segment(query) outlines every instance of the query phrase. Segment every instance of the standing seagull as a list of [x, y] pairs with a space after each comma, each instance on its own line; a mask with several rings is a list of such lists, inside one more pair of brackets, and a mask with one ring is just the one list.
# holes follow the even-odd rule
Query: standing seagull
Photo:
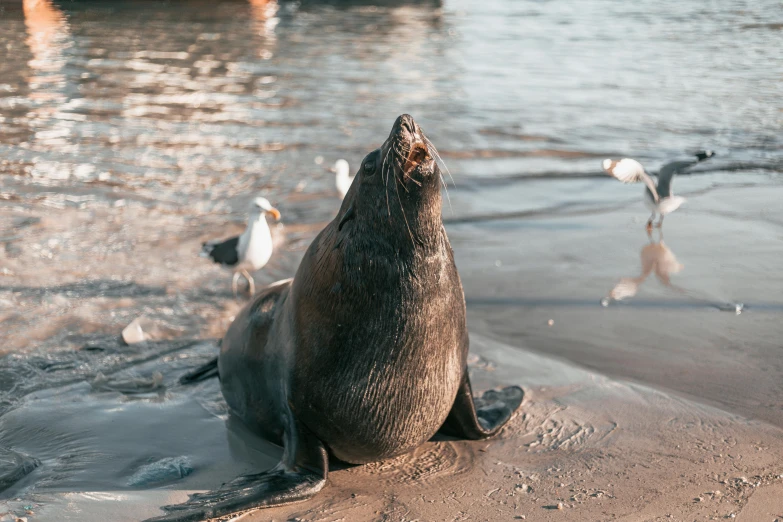
[[248, 271], [256, 271], [264, 267], [272, 256], [273, 246], [271, 232], [265, 218], [267, 213], [272, 215], [276, 221], [280, 221], [280, 212], [272, 206], [268, 200], [262, 197], [257, 197], [252, 202], [250, 208], [250, 214], [247, 227], [241, 235], [224, 240], [214, 240], [203, 243], [200, 256], [212, 258], [214, 262], [218, 263], [234, 272], [232, 287], [235, 298], [237, 294], [238, 281], [241, 274], [247, 280], [251, 297], [255, 292], [254, 280]]
[[348, 191], [353, 181], [354, 177], [350, 175], [350, 170], [348, 162], [343, 159], [339, 159], [330, 170], [331, 171], [336, 173], [336, 186], [342, 198], [344, 198]]
[[672, 190], [672, 180], [674, 175], [682, 172], [699, 162], [707, 159], [715, 155], [714, 151], [708, 150], [695, 153], [696, 160], [676, 161], [665, 164], [657, 175], [658, 180], [657, 185], [645, 171], [643, 166], [637, 161], [629, 158], [618, 160], [605, 159], [602, 163], [603, 169], [609, 174], [624, 183], [644, 182], [647, 186], [645, 193], [645, 204], [651, 210], [652, 214], [647, 223], [647, 229], [651, 230], [656, 214], [661, 215], [656, 227], [661, 228], [665, 215], [674, 211], [687, 200], [683, 197], [675, 196]]

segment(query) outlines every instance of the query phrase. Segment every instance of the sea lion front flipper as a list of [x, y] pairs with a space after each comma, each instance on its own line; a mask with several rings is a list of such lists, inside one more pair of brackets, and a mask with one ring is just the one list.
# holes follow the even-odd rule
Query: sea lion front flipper
[[522, 403], [524, 392], [519, 386], [510, 386], [499, 390], [487, 390], [482, 397], [474, 399], [467, 369], [465, 369], [456, 399], [446, 420], [440, 431], [448, 435], [471, 440], [477, 440], [495, 435], [510, 419]]
[[296, 434], [292, 437], [286, 437], [286, 454], [294, 454], [295, 463], [292, 470], [287, 469], [283, 462], [273, 469], [265, 472], [238, 477], [217, 490], [191, 495], [190, 499], [183, 504], [164, 506], [165, 515], [149, 519], [144, 522], [185, 522], [198, 521], [246, 512], [258, 508], [289, 504], [306, 500], [318, 493], [325, 486], [328, 470], [328, 454], [325, 445], [300, 423], [296, 422]]
[[213, 359], [201, 366], [187, 373], [180, 377], [179, 383], [184, 385], [206, 380], [213, 377], [218, 376], [218, 357], [214, 357]]

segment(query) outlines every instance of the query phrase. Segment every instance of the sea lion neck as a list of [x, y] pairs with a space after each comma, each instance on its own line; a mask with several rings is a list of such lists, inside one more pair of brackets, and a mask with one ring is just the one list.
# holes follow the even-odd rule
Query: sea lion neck
[[346, 206], [336, 218], [337, 226], [338, 247], [362, 243], [361, 250], [371, 249], [377, 253], [407, 258], [420, 254], [426, 255], [441, 247], [443, 230], [441, 216], [441, 200], [438, 192], [437, 197], [426, 196], [415, 202], [411, 196], [401, 198], [402, 204], [395, 195], [390, 195], [388, 209], [385, 202], [379, 207], [359, 198]]

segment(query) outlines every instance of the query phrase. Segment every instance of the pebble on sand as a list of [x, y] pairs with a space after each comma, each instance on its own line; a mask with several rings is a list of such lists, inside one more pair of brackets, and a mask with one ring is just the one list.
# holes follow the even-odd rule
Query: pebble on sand
[[129, 345], [135, 344], [141, 342], [145, 340], [144, 332], [141, 326], [140, 319], [136, 318], [122, 330], [122, 337], [125, 342]]

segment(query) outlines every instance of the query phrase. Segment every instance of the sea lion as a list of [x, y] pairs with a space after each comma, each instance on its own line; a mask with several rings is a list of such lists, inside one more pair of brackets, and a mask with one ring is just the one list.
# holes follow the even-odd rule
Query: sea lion
[[[391, 458], [416, 448], [440, 430], [452, 436], [477, 440], [497, 433], [522, 403], [523, 391], [514, 386], [485, 394], [489, 407], [476, 409], [467, 370], [468, 338], [464, 293], [441, 217], [440, 171], [436, 162], [437, 152], [410, 115], [401, 115], [383, 145], [365, 157], [335, 219], [312, 241], [293, 279], [283, 280], [264, 289], [237, 316], [222, 340], [217, 366], [223, 394], [232, 412], [253, 431], [284, 447], [283, 461], [271, 471], [239, 478], [216, 491], [193, 495], [186, 504], [163, 507], [169, 513], [152, 521], [197, 520], [304, 500], [316, 494], [326, 483], [329, 453], [345, 462], [359, 464]], [[195, 374], [210, 373], [200, 368]]]

